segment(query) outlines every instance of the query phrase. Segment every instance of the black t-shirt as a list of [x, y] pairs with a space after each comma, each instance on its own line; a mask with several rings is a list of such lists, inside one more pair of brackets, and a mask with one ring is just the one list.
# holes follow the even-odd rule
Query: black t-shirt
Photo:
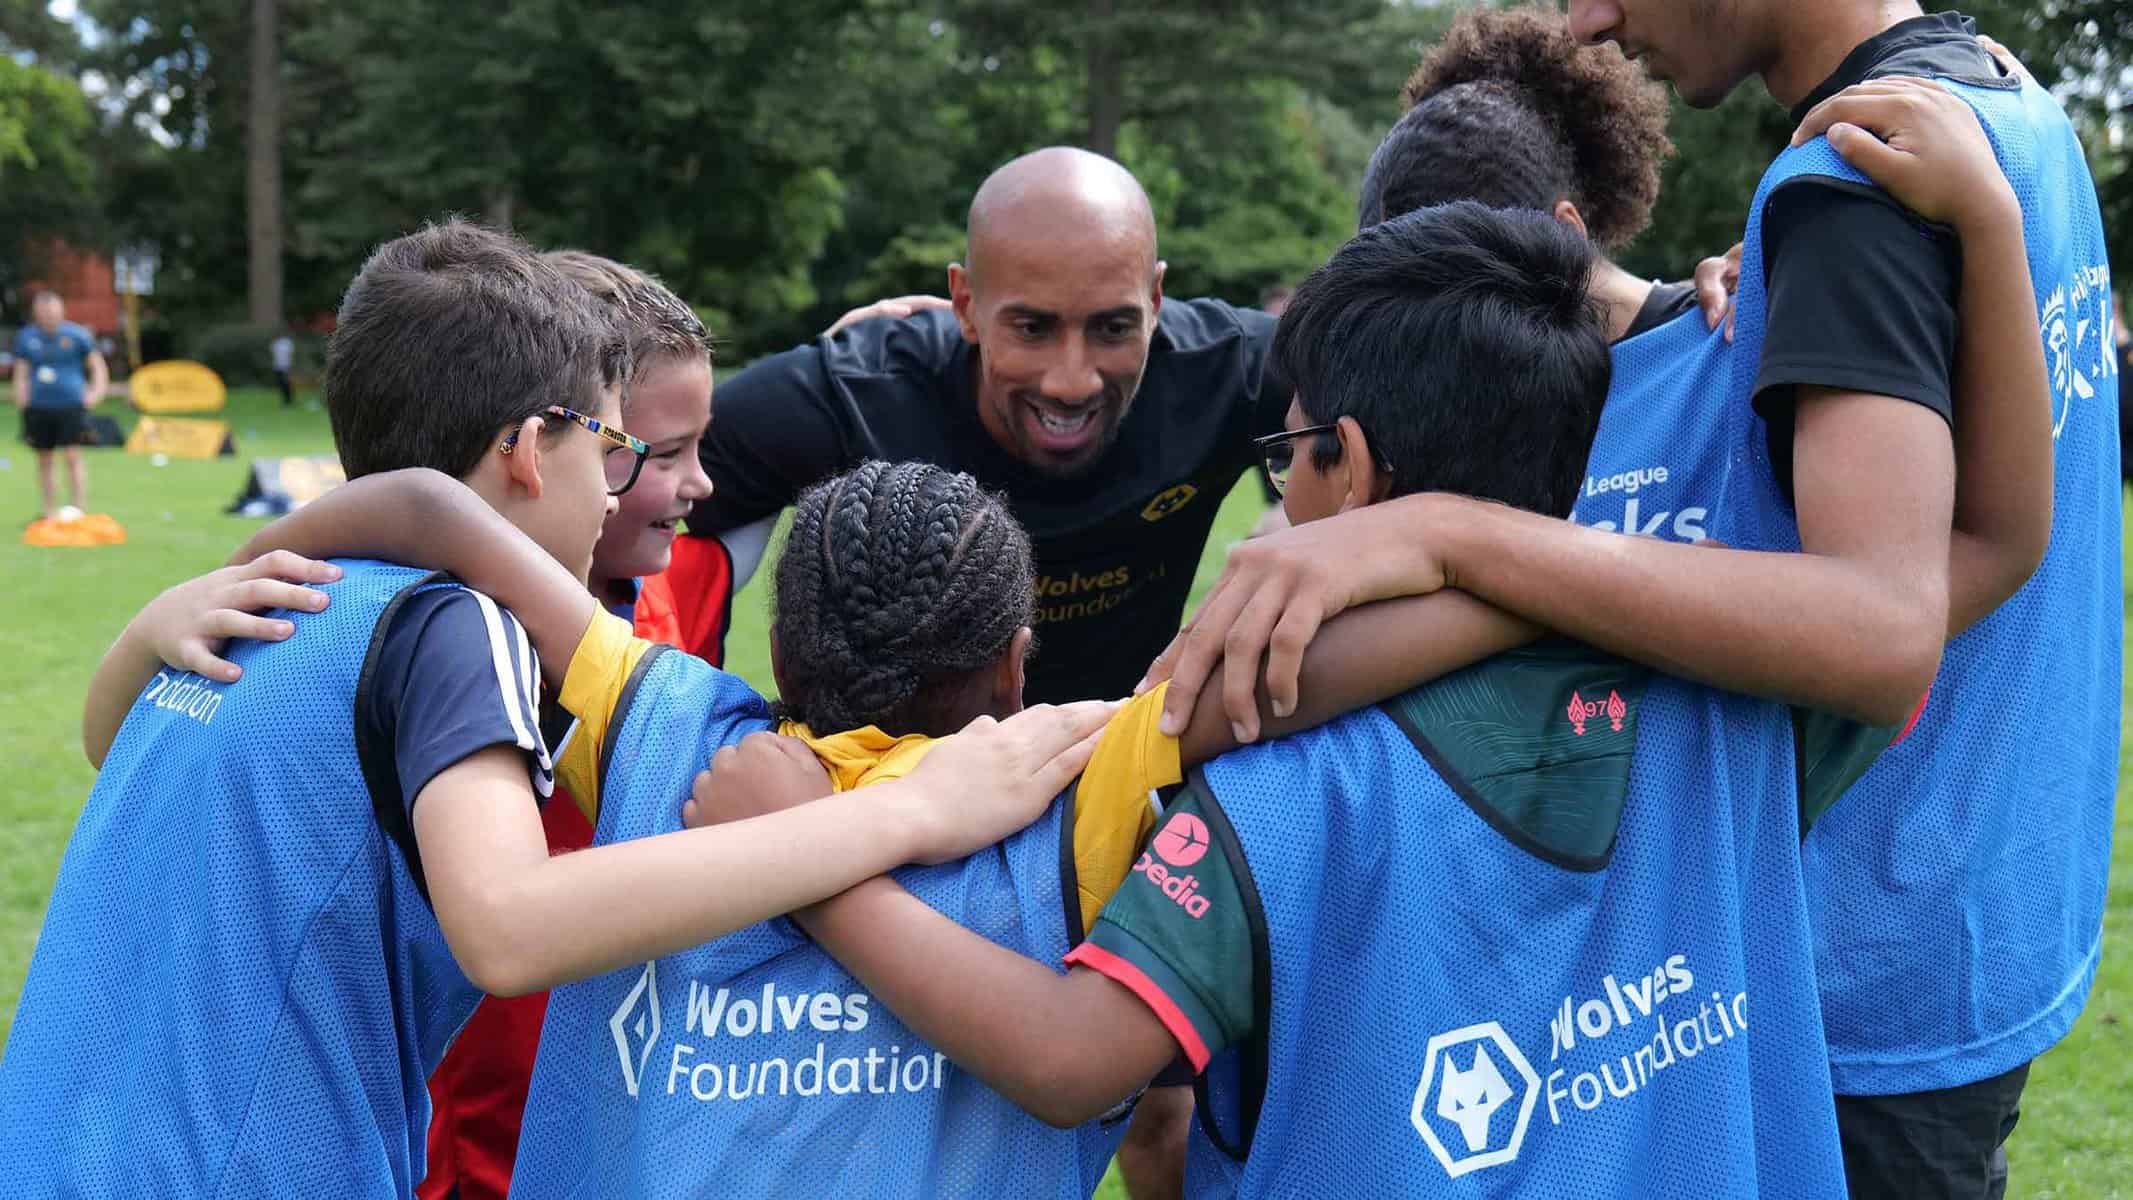
[[[1768, 298], [1768, 314], [1754, 404], [1770, 425], [1770, 450], [1780, 484], [1790, 496], [1795, 388], [1805, 385], [1884, 395], [1917, 402], [1952, 420], [1952, 379], [1960, 294], [1960, 249], [1952, 231], [1921, 221], [1880, 190], [1829, 177], [1804, 175], [1772, 190], [1763, 213], [1764, 273]], [[1899, 75], [1946, 77], [1993, 86], [2016, 86], [1977, 43], [1969, 19], [1946, 13], [1905, 20], [1857, 47], [1792, 113], [1795, 122], [1838, 90], [1866, 80]]]
[[2133, 341], [2117, 346], [2119, 379], [2119, 420], [2121, 440], [2121, 462], [2122, 478], [2133, 483], [2133, 382], [2128, 381], [2133, 374]]
[[690, 513], [691, 532], [716, 533], [775, 515], [810, 485], [869, 458], [927, 462], [972, 474], [984, 487], [1004, 494], [1033, 541], [1037, 571], [1036, 628], [1039, 646], [1025, 688], [1033, 703], [1126, 695], [1179, 626], [1199, 559], [1221, 502], [1242, 473], [1256, 463], [1251, 438], [1279, 430], [1289, 399], [1286, 387], [1263, 377], [1275, 319], [1214, 300], [1166, 300], [1160, 310], [1143, 381], [1112, 448], [1088, 472], [1068, 481], [1042, 476], [1004, 452], [980, 424], [975, 389], [975, 354], [949, 312], [928, 312], [906, 319], [876, 319], [754, 364], [718, 387], [714, 420], [699, 449], [715, 490]]
[[1694, 282], [1685, 281], [1674, 283], [1655, 283], [1621, 339], [1626, 340], [1658, 328], [1696, 307], [1696, 293]]

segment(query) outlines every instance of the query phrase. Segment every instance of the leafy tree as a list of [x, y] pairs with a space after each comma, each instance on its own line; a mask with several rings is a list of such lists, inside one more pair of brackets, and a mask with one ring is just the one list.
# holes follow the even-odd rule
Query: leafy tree
[[[1982, 31], [1998, 39], [2060, 96], [2089, 147], [2114, 262], [2133, 263], [2133, 176], [2124, 167], [2126, 152], [2112, 146], [2105, 130], [2124, 123], [2128, 93], [2121, 81], [2133, 62], [2133, 7], [2116, 0], [1968, 0], [1959, 10], [1976, 18]], [[1652, 229], [1622, 256], [1623, 265], [1644, 274], [1680, 277], [1700, 258], [1733, 244], [1745, 226], [1746, 209], [1762, 170], [1788, 141], [1793, 122], [1757, 83], [1751, 82], [1714, 110], [1700, 112], [1675, 102], [1670, 129], [1678, 151], [1666, 171]], [[1928, 9], [1957, 7], [1935, 0]]]
[[77, 82], [39, 66], [0, 53], [0, 228], [10, 235], [0, 242], [0, 292], [9, 291], [42, 267], [42, 253], [55, 238], [79, 241], [91, 237], [101, 224], [92, 161], [83, 149], [95, 130], [86, 99]]
[[282, 60], [279, 33], [279, 0], [252, 0], [248, 50], [248, 119], [246, 127], [248, 262], [248, 318], [255, 326], [279, 325], [283, 319], [283, 223], [281, 178]]

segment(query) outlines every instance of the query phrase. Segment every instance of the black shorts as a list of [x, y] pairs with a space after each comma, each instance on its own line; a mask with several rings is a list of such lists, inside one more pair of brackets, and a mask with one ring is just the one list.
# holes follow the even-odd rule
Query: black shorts
[[48, 451], [61, 447], [83, 444], [87, 430], [87, 410], [79, 406], [62, 407], [30, 407], [22, 410], [22, 438], [33, 450]]
[[2019, 1101], [2029, 1067], [2027, 1063], [2001, 1076], [1939, 1091], [1881, 1096], [1836, 1096], [1836, 1105], [1847, 1180], [1852, 1200], [1997, 1200], [2005, 1194], [2007, 1172], [2004, 1144], [2017, 1122]]

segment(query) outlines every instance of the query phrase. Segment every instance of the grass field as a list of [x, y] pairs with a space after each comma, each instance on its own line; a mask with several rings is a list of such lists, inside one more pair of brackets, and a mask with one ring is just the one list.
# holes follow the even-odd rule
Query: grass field
[[[135, 610], [162, 587], [218, 564], [258, 523], [221, 514], [243, 485], [244, 465], [250, 457], [331, 452], [324, 414], [304, 408], [283, 410], [272, 392], [234, 394], [228, 415], [239, 442], [239, 458], [152, 466], [149, 460], [113, 451], [91, 452], [91, 508], [114, 515], [131, 533], [126, 546], [89, 550], [40, 550], [23, 547], [12, 533], [33, 514], [36, 502], [34, 465], [8, 424], [0, 424], [0, 518], [0, 579], [6, 579], [9, 616], [0, 635], [0, 693], [8, 713], [0, 723], [0, 1044], [6, 1034], [60, 855], [93, 777], [80, 752], [78, 722], [86, 682], [103, 648]], [[2071, 1035], [2035, 1066], [2010, 1154], [2014, 1175], [2010, 1196], [2054, 1200], [2133, 1197], [2133, 807], [2121, 805], [2107, 917], [2105, 960], [2086, 1010]], [[734, 669], [752, 680], [768, 681], [762, 587], [743, 595], [730, 639]], [[1228, 500], [1201, 583], [1208, 583], [1224, 542], [1245, 533], [1257, 513], [1256, 487], [1246, 486]], [[1100, 1197], [1123, 1197], [1109, 1182]]]

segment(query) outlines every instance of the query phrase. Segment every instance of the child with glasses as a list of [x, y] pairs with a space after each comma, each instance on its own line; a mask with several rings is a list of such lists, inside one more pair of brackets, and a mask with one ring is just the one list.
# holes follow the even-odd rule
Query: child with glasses
[[[728, 588], [704, 586], [703, 576], [730, 576], [723, 545], [717, 538], [674, 540], [675, 521], [711, 490], [694, 451], [711, 415], [711, 336], [691, 308], [653, 277], [624, 264], [577, 250], [548, 251], [542, 258], [600, 301], [622, 326], [629, 344], [631, 375], [622, 406], [630, 443], [607, 452], [612, 487], [625, 485], [594, 549], [588, 586], [606, 610], [630, 621], [639, 637], [688, 649], [718, 666], [719, 639], [691, 636], [678, 619], [672, 591], [678, 577], [690, 595], [725, 596]], [[417, 1192], [417, 1200], [503, 1200], [507, 1193], [548, 993], [487, 997], [472, 1016], [429, 1081], [433, 1112], [428, 1134], [428, 1172]], [[560, 781], [557, 798], [542, 809], [543, 830], [552, 853], [580, 849], [592, 843], [593, 825]], [[558, 781], [572, 778], [593, 755], [592, 738], [573, 737], [559, 750]], [[700, 606], [707, 625], [723, 630], [723, 604]], [[636, 476], [622, 480], [625, 463]]]
[[[538, 702], [540, 668], [523, 626], [489, 598], [418, 570], [365, 560], [322, 565], [277, 558], [173, 588], [132, 623], [100, 667], [84, 740], [103, 767], [64, 855], [0, 1068], [0, 1192], [12, 1196], [408, 1196], [423, 1176], [427, 1078], [482, 993], [530, 991], [701, 942], [910, 859], [953, 856], [1027, 823], [1082, 764], [1104, 708], [1040, 711], [959, 740], [846, 811], [549, 856], [538, 817], [561, 736]], [[523, 535], [581, 597], [601, 523], [629, 472], [610, 473], [613, 444], [590, 429], [616, 419], [628, 354], [608, 312], [515, 239], [454, 221], [384, 244], [365, 265], [342, 302], [324, 389], [337, 447], [351, 478], [419, 464], [459, 479], [498, 524]], [[254, 637], [219, 659], [201, 633], [200, 611], [216, 635]], [[420, 539], [426, 513], [393, 518]], [[191, 669], [158, 670], [165, 654]]]

